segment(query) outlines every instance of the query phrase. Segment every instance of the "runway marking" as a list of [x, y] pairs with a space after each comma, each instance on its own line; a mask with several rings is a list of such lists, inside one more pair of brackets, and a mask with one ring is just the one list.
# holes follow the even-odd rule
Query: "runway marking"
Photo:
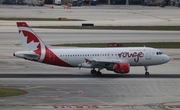
[[128, 105], [57, 105], [53, 106], [55, 105], [45, 104], [3, 104], [1, 105], [0, 103], [0, 107], [45, 107], [45, 108], [49, 107], [57, 109], [99, 109], [110, 108], [108, 109], [115, 108], [128, 108], [126, 109], [130, 108], [143, 107], [158, 108], [164, 110], [180, 109], [180, 105], [173, 105], [165, 103], [160, 103], [158, 104], [146, 104], [132, 105], [134, 104], [130, 105], [132, 104]]
[[73, 105], [75, 106], [71, 105], [73, 106], [69, 105], [71, 106], [67, 105], [68, 106], [65, 105], [63, 106], [54, 106], [54, 108], [59, 108], [72, 109], [87, 109], [85, 108], [90, 109], [100, 108], [97, 106], [93, 106], [89, 105], [91, 106], [85, 105]]
[[180, 60], [180, 58], [171, 58], [171, 60]]
[[175, 105], [177, 104], [173, 105], [172, 103], [180, 103], [180, 101], [175, 101], [173, 102], [168, 102], [160, 103], [158, 107], [164, 110], [166, 110], [179, 109], [180, 107], [180, 105]]
[[51, 98], [51, 99], [55, 97], [56, 96], [25, 96], [28, 98], [42, 98], [40, 99], [47, 98], [45, 99], [50, 98]]
[[173, 108], [180, 108], [180, 105], [171, 105], [169, 106], [166, 107]]
[[26, 88], [18, 88], [21, 89], [33, 89], [40, 88], [44, 88], [46, 86], [31, 86], [33, 87], [29, 86], [24, 87]]

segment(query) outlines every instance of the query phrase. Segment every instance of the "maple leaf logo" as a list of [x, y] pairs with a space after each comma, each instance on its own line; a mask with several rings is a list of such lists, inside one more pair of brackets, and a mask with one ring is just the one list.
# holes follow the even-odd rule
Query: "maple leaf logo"
[[27, 31], [21, 31], [20, 34], [22, 42], [22, 44], [24, 48], [24, 50], [29, 51], [34, 51], [36, 54], [41, 55], [41, 47], [39, 39], [34, 35], [34, 33]]
[[24, 43], [24, 45], [23, 45], [25, 49], [30, 51], [31, 50], [37, 50], [39, 48], [37, 48], [40, 43], [38, 42], [34, 42], [34, 40], [30, 41], [32, 42], [27, 43], [28, 36], [24, 36], [23, 38], [22, 36], [22, 39]]

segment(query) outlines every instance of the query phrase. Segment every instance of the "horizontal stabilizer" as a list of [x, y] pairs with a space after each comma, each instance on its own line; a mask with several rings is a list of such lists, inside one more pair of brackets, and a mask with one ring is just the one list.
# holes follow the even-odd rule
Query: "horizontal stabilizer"
[[39, 57], [40, 56], [32, 51], [18, 51], [20, 52], [16, 52], [15, 51], [14, 56], [27, 59], [32, 60], [37, 60]]

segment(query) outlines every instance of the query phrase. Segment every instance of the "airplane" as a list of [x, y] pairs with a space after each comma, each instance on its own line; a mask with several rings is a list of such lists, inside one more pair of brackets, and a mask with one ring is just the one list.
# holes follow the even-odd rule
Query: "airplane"
[[17, 22], [17, 25], [24, 50], [22, 51], [18, 51], [13, 54], [14, 56], [28, 60], [47, 64], [66, 67], [88, 68], [92, 68], [91, 69], [90, 73], [100, 77], [102, 73], [100, 70], [105, 69], [110, 71], [114, 71], [114, 73], [120, 74], [124, 74], [129, 73], [130, 69], [130, 66], [144, 66], [145, 70], [145, 75], [149, 76], [148, 67], [154, 65], [158, 65], [166, 63], [170, 61], [170, 57], [162, 52], [158, 49], [153, 48], [149, 47], [127, 47], [95, 48], [84, 48], [62, 49], [52, 49], [48, 48], [42, 40], [38, 36], [26, 23], [27, 22]]

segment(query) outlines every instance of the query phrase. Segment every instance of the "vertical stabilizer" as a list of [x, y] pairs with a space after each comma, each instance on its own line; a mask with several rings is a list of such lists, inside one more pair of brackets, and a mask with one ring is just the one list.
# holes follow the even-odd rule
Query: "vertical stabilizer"
[[54, 65], [63, 66], [71, 67], [73, 66], [64, 61], [60, 59], [56, 53], [51, 49], [47, 48], [47, 47], [34, 31], [24, 22], [17, 22], [17, 24], [20, 36], [24, 50], [24, 51], [15, 52], [14, 55], [14, 56], [26, 59], [43, 63]]
[[39, 55], [38, 61], [42, 61], [44, 59], [44, 55], [46, 46], [45, 45], [43, 42], [38, 36], [26, 23], [27, 22], [17, 22], [18, 29], [20, 36], [21, 42], [22, 40], [22, 45], [24, 49], [24, 51], [32, 51], [36, 54]]
[[36, 50], [41, 48], [45, 48], [45, 45], [35, 32], [25, 23], [27, 22], [17, 22], [17, 24], [19, 32], [23, 47], [25, 51]]

